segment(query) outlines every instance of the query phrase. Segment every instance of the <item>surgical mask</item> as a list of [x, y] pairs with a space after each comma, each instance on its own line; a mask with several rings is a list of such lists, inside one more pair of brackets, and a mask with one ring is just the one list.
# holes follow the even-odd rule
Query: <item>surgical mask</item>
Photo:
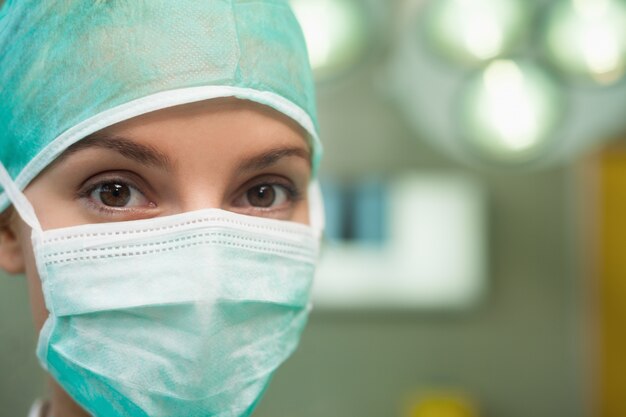
[[37, 353], [42, 364], [77, 402], [93, 415], [105, 417], [127, 416], [138, 417], [249, 416], [275, 370], [295, 349], [307, 319], [311, 285], [318, 253], [318, 237], [313, 228], [295, 223], [240, 215], [217, 209], [209, 209], [138, 221], [85, 225], [43, 231], [32, 207], [0, 163], [0, 182], [24, 221], [31, 226], [33, 249], [49, 316], [40, 334]]

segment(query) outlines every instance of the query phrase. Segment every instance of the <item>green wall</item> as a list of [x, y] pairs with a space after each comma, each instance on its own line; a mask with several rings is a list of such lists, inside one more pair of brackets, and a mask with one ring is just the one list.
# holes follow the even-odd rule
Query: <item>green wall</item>
[[26, 283], [24, 277], [7, 277], [0, 274], [0, 370], [0, 417], [26, 416], [29, 407], [33, 400], [43, 394], [44, 390], [43, 374], [40, 370], [34, 354], [35, 337], [27, 294]]

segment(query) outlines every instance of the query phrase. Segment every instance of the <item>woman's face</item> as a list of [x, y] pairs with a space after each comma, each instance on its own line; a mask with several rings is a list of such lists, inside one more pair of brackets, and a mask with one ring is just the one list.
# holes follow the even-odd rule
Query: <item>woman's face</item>
[[[108, 128], [79, 142], [70, 148], [27, 187], [25, 194], [33, 205], [44, 230], [83, 224], [137, 220], [208, 208], [218, 208], [242, 214], [304, 223], [308, 223], [308, 202], [307, 189], [311, 174], [310, 151], [301, 128], [288, 118], [263, 106], [235, 99], [222, 99], [189, 104], [144, 115]], [[0, 262], [10, 258], [13, 264], [4, 268], [15, 272], [25, 272], [29, 283], [31, 302], [37, 327], [41, 328], [47, 316], [30, 242], [30, 230], [16, 215], [11, 226], [12, 236], [4, 232], [4, 245], [0, 244]], [[11, 258], [1, 252], [11, 249], [11, 242], [15, 250]]]

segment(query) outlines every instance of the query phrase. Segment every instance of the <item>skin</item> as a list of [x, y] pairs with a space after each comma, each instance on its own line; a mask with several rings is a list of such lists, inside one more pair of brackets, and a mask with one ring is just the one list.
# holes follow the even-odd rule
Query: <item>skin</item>
[[[303, 130], [294, 122], [275, 111], [260, 105], [236, 99], [219, 99], [185, 105], [158, 111], [120, 123], [83, 140], [68, 150], [36, 178], [23, 192], [34, 207], [43, 230], [83, 224], [137, 220], [208, 208], [219, 208], [247, 215], [265, 217], [308, 224], [308, 198], [306, 193], [311, 174], [310, 153]], [[8, 211], [0, 219], [0, 267], [10, 274], [26, 275], [36, 331], [40, 330], [48, 315], [43, 298], [30, 240], [30, 229], [15, 212]], [[59, 417], [89, 416], [50, 378], [51, 401], [47, 414]]]

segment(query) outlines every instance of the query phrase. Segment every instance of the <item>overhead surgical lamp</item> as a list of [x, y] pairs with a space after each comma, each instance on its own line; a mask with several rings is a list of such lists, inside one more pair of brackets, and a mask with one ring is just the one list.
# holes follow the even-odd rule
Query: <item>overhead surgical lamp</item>
[[542, 69], [528, 62], [508, 60], [496, 60], [475, 75], [465, 87], [461, 99], [461, 119], [459, 137], [465, 139], [473, 149], [491, 160], [507, 162], [522, 162], [531, 160], [539, 154], [551, 140], [553, 131], [561, 115], [561, 100], [559, 88]]
[[473, 65], [482, 63], [510, 52], [515, 47], [526, 31], [528, 15], [528, 5], [523, 0], [433, 0], [428, 5], [424, 15], [426, 27], [426, 35], [434, 50], [456, 63]]
[[359, 62], [367, 50], [368, 41], [367, 30], [367, 14], [362, 0], [290, 0], [291, 5], [302, 27], [309, 51], [309, 55], [316, 79], [321, 80], [331, 78], [348, 70]]
[[626, 69], [626, 3], [621, 0], [567, 0], [558, 2], [551, 9], [545, 30], [545, 44], [550, 60], [563, 72], [579, 77], [591, 79], [600, 84], [606, 85], [614, 83], [622, 77]]

